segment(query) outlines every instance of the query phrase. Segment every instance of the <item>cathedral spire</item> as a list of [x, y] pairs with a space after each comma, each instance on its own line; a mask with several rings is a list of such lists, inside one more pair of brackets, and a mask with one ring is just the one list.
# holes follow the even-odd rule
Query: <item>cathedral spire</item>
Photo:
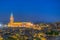
[[15, 21], [14, 20], [13, 13], [11, 11], [10, 21], [11, 23]]
[[13, 17], [13, 13], [11, 11], [11, 17]]

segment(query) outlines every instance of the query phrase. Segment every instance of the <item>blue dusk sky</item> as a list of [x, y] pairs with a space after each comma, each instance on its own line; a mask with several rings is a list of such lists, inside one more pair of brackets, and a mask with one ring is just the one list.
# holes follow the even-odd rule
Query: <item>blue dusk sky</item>
[[38, 22], [36, 21], [41, 22], [60, 22], [60, 0], [0, 0], [0, 22], [9, 22], [9, 20], [11, 12], [13, 12], [14, 17], [15, 21], [25, 21]]

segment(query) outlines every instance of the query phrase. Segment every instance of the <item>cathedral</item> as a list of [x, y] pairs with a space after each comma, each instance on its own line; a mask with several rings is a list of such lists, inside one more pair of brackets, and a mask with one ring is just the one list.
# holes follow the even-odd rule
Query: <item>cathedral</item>
[[11, 12], [10, 20], [8, 24], [8, 27], [29, 27], [29, 28], [33, 26], [33, 23], [29, 22], [14, 22], [13, 12], [12, 14]]

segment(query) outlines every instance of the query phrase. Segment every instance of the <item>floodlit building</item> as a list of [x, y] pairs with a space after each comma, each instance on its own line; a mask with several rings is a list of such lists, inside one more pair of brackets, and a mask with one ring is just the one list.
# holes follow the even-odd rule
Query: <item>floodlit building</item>
[[10, 21], [8, 24], [8, 27], [30, 27], [34, 25], [30, 22], [14, 22], [13, 12], [12, 14], [11, 12]]

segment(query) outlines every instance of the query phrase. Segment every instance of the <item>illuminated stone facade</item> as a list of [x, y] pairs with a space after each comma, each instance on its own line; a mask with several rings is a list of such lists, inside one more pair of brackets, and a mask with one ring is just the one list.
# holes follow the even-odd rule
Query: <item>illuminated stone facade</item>
[[29, 27], [29, 28], [33, 26], [34, 25], [30, 22], [14, 22], [14, 18], [12, 13], [10, 17], [10, 22], [8, 23], [8, 27]]

